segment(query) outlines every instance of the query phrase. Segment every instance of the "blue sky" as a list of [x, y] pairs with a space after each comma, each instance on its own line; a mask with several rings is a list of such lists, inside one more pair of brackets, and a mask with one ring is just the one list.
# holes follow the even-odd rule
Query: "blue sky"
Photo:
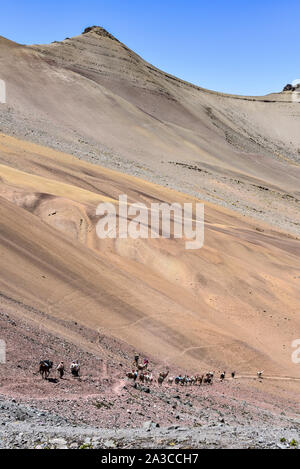
[[203, 87], [230, 93], [259, 95], [274, 91], [280, 91], [285, 84], [300, 77], [299, 33], [300, 29], [300, 0], [217, 0], [213, 1], [191, 0], [84, 0], [11, 0], [0, 4], [0, 35], [24, 44], [47, 43], [80, 34], [86, 26], [101, 25], [152, 64], [172, 74]]

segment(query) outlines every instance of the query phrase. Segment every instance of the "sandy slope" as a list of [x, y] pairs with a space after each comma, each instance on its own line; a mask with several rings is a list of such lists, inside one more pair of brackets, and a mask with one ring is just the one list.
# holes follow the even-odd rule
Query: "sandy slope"
[[[245, 374], [264, 369], [271, 376], [300, 377], [299, 367], [291, 362], [291, 341], [299, 337], [300, 327], [298, 312], [300, 299], [299, 292], [300, 273], [299, 240], [212, 205], [206, 204], [205, 246], [199, 251], [185, 251], [184, 240], [98, 240], [94, 227], [98, 220], [94, 211], [101, 200], [116, 200], [119, 194], [128, 193], [129, 200], [147, 203], [159, 200], [170, 202], [192, 201], [190, 197], [138, 179], [80, 161], [71, 156], [6, 136], [0, 135], [1, 212], [1, 271], [0, 289], [3, 295], [54, 317], [81, 324], [103, 334], [117, 338], [166, 364], [193, 370], [211, 368], [231, 368]], [[69, 330], [67, 336], [68, 340], [79, 341]]]
[[101, 28], [94, 28], [88, 33], [51, 45], [21, 46], [0, 37], [0, 78], [7, 82], [7, 105], [0, 106], [0, 123], [3, 131], [57, 148], [62, 148], [92, 162], [99, 162], [142, 177], [268, 221], [291, 232], [299, 233], [299, 188], [300, 108], [298, 103], [291, 103], [291, 93], [277, 93], [263, 97], [242, 97], [225, 95], [202, 89], [171, 76], [153, 67]]

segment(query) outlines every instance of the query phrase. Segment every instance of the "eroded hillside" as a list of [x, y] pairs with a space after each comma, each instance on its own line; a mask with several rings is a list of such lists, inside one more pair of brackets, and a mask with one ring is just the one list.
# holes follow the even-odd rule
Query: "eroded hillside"
[[291, 362], [291, 343], [300, 327], [298, 315], [300, 270], [299, 257], [299, 240], [212, 205], [206, 203], [205, 224], [205, 244], [201, 250], [186, 251], [184, 239], [132, 239], [100, 240], [96, 234], [96, 207], [102, 201], [116, 202], [120, 194], [128, 194], [128, 202], [142, 202], [148, 205], [153, 201], [178, 202], [192, 201], [191, 197], [153, 184], [81, 161], [71, 156], [7, 136], [0, 136], [1, 212], [1, 254], [2, 270], [0, 288], [5, 297], [71, 323], [75, 321], [94, 330], [122, 341], [160, 359], [167, 365], [175, 365], [197, 370], [197, 366], [221, 369], [225, 366], [252, 373], [260, 368], [278, 376], [300, 376], [297, 366]]

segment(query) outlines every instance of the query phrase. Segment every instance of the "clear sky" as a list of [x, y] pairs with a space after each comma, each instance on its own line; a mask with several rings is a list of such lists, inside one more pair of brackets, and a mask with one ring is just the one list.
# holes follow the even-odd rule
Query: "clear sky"
[[24, 44], [47, 43], [80, 34], [86, 26], [97, 25], [102, 26], [124, 43], [152, 64], [172, 74], [203, 87], [230, 93], [260, 95], [275, 91], [280, 91], [284, 85], [300, 77], [299, 35], [300, 31], [300, 0], [294, 0], [162, 0], [2, 0], [0, 4], [0, 35]]

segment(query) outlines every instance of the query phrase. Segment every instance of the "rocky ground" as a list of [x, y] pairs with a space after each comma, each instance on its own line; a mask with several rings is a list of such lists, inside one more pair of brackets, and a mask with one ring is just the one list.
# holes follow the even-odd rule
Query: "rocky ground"
[[177, 424], [166, 426], [161, 422], [162, 426], [158, 423], [159, 417], [156, 417], [156, 421], [146, 420], [140, 427], [123, 429], [110, 429], [76, 423], [67, 420], [53, 413], [47, 412], [28, 405], [18, 403], [14, 400], [6, 400], [0, 399], [1, 418], [0, 437], [0, 448], [59, 449], [130, 449], [145, 448], [164, 449], [241, 448], [294, 449], [298, 448], [300, 423], [292, 419], [278, 419], [277, 425], [267, 424], [271, 415], [264, 414], [264, 422], [257, 426], [251, 423], [238, 423], [236, 419], [229, 419], [222, 417], [211, 419], [208, 408], [202, 412], [202, 424], [196, 423], [188, 427], [183, 425], [179, 420]]
[[[254, 377], [239, 375], [234, 380], [228, 379], [223, 383], [217, 378], [212, 385], [194, 386], [158, 385], [155, 381], [150, 387], [139, 383], [135, 385], [126, 378], [126, 371], [130, 369], [134, 351], [112, 339], [106, 338], [80, 326], [80, 333], [89, 345], [78, 347], [60, 337], [61, 327], [77, 329], [78, 325], [56, 320], [57, 337], [48, 332], [48, 318], [37, 311], [32, 311], [32, 320], [18, 318], [17, 309], [22, 311], [22, 305], [13, 304], [8, 299], [2, 298], [0, 321], [2, 337], [7, 343], [7, 363], [0, 366], [0, 448], [198, 448], [296, 448], [300, 439], [300, 425], [299, 410], [291, 394], [276, 396], [276, 382], [273, 389], [267, 392], [268, 377], [260, 382]], [[67, 365], [75, 358], [80, 360], [82, 371], [80, 379], [73, 379], [68, 371], [61, 381], [53, 370], [49, 380], [43, 380], [38, 373], [38, 362], [43, 357], [49, 357], [56, 365], [62, 358]], [[162, 363], [154, 362], [149, 358], [154, 376], [164, 367]], [[34, 321], [34, 315], [40, 319], [39, 328]], [[171, 369], [169, 373], [173, 375], [180, 371]]]

